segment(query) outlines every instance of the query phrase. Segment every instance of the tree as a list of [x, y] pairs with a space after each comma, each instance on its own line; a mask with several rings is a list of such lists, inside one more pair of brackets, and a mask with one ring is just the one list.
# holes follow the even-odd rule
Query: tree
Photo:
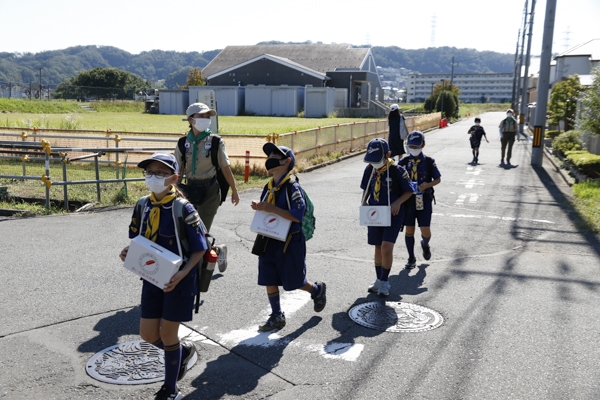
[[205, 86], [206, 84], [205, 80], [202, 74], [198, 69], [199, 68], [193, 68], [188, 73], [185, 85], [181, 86], [178, 85], [179, 88], [184, 89], [189, 89], [190, 86]]
[[85, 98], [90, 97], [106, 99], [133, 99], [135, 93], [151, 86], [151, 83], [132, 73], [114, 68], [95, 68], [80, 73], [76, 76], [65, 81], [58, 86], [55, 93], [55, 98]]
[[581, 102], [582, 105], [581, 120], [580, 124], [581, 128], [595, 135], [600, 135], [600, 67], [596, 67], [593, 71], [594, 78], [591, 86], [587, 88]]
[[[425, 100], [424, 109], [433, 111], [433, 107], [438, 112], [442, 112], [444, 117], [456, 117], [459, 104], [460, 89], [444, 79], [443, 83], [441, 82], [435, 85], [431, 95]], [[443, 95], [443, 111], [442, 108], [442, 93]]]
[[553, 125], [559, 125], [560, 120], [564, 121], [564, 130], [569, 132], [574, 126], [578, 100], [582, 91], [582, 87], [580, 83], [578, 74], [574, 74], [555, 84], [553, 88], [548, 106], [549, 123]]

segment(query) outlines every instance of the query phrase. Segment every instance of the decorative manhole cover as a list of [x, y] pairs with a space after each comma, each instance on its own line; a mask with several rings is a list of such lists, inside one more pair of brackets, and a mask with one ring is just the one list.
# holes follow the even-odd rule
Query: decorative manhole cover
[[[155, 347], [144, 341], [139, 340], [116, 345], [105, 349], [91, 357], [86, 366], [86, 372], [95, 379], [107, 383], [127, 385], [146, 384], [164, 380], [164, 351]], [[196, 355], [188, 362], [188, 369], [197, 361], [197, 355]]]
[[355, 306], [349, 310], [349, 315], [352, 320], [361, 325], [373, 329], [390, 332], [419, 332], [434, 329], [440, 326], [444, 321], [442, 316], [436, 311], [415, 304], [400, 302], [370, 302]]

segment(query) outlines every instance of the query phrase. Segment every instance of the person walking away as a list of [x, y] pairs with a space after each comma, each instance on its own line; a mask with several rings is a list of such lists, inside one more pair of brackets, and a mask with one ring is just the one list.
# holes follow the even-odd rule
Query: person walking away
[[397, 159], [401, 158], [405, 153], [404, 140], [405, 142], [408, 132], [406, 126], [405, 118], [397, 104], [391, 104], [388, 116], [388, 125], [389, 129], [388, 138], [388, 144], [390, 148], [392, 158], [397, 157]]
[[[173, 218], [172, 209], [177, 197], [184, 197], [176, 186], [179, 167], [175, 158], [172, 154], [157, 152], [137, 165], [144, 170], [146, 184], [151, 193], [144, 202], [141, 220], [134, 210], [129, 229], [129, 239], [142, 235], [170, 251], [183, 257], [185, 261], [163, 290], [143, 279], [141, 301], [140, 335], [142, 339], [164, 351], [165, 377], [163, 385], [156, 395], [155, 400], [175, 400], [183, 398], [176, 383], [186, 374], [188, 361], [197, 353], [193, 343], [186, 342], [180, 343], [178, 333], [180, 323], [192, 320], [194, 301], [197, 290], [197, 266], [208, 247], [200, 217], [191, 203], [187, 202], [183, 208], [184, 227], [188, 244], [188, 254], [179, 254], [179, 246], [173, 239], [176, 235], [177, 226]], [[129, 248], [124, 247], [119, 256], [124, 262]], [[183, 252], [187, 251], [181, 246]]]
[[[236, 207], [239, 202], [239, 196], [224, 142], [220, 139], [218, 148], [212, 149], [214, 135], [209, 128], [211, 123], [210, 117], [216, 115], [216, 111], [201, 103], [193, 103], [186, 110], [187, 120], [190, 129], [186, 137], [183, 152], [179, 145], [174, 150], [175, 157], [181, 168], [179, 172], [179, 185], [185, 176], [188, 190], [187, 197], [192, 202], [208, 232], [210, 232], [214, 218], [221, 203], [221, 193], [217, 178], [217, 170], [212, 161], [212, 152], [217, 151], [218, 165], [231, 189], [231, 201]], [[221, 273], [227, 269], [227, 246], [222, 244], [217, 247], [219, 257], [218, 266]]]
[[469, 138], [473, 155], [473, 159], [471, 163], [476, 164], [478, 163], [479, 149], [482, 137], [489, 143], [485, 131], [481, 125], [481, 118], [474, 118], [474, 125], [469, 129], [468, 134], [470, 134]]
[[326, 307], [326, 284], [322, 282], [316, 282], [308, 281], [306, 275], [306, 242], [302, 229], [301, 223], [306, 207], [301, 188], [298, 182], [290, 180], [295, 163], [295, 156], [292, 150], [284, 146], [277, 146], [273, 143], [269, 142], [263, 146], [263, 150], [267, 157], [265, 168], [272, 177], [263, 189], [260, 199], [252, 201], [251, 206], [254, 211], [258, 210], [276, 214], [281, 217], [292, 221], [286, 242], [263, 237], [266, 242], [262, 244], [260, 253], [253, 251], [258, 256], [258, 285], [265, 286], [272, 312], [265, 324], [259, 326], [259, 331], [269, 331], [284, 327], [286, 323], [285, 315], [281, 307], [279, 286], [288, 291], [299, 289], [308, 292], [313, 300], [315, 312], [320, 312]]
[[392, 153], [387, 142], [383, 139], [375, 138], [369, 142], [365, 156], [364, 161], [369, 164], [364, 170], [360, 186], [363, 191], [363, 199], [368, 194], [367, 204], [372, 206], [391, 205], [391, 223], [389, 227], [368, 226], [368, 244], [374, 246], [374, 263], [376, 275], [376, 279], [373, 284], [369, 286], [368, 291], [383, 296], [389, 296], [390, 284], [388, 279], [393, 263], [393, 249], [398, 236], [403, 226], [405, 211], [403, 205], [413, 194], [408, 174], [404, 167], [397, 165], [391, 156]]
[[400, 160], [400, 165], [405, 167], [411, 180], [415, 195], [406, 203], [406, 212], [405, 223], [406, 227], [405, 242], [409, 257], [405, 266], [408, 270], [416, 267], [416, 258], [414, 253], [416, 222], [418, 221], [421, 234], [421, 245], [424, 259], [428, 261], [431, 257], [430, 241], [432, 233], [430, 228], [432, 213], [432, 207], [434, 199], [434, 192], [433, 187], [441, 182], [441, 175], [433, 158], [427, 156], [422, 152], [425, 145], [425, 135], [419, 131], [413, 131], [408, 135], [407, 144], [409, 155]]
[[512, 149], [515, 141], [516, 133], [518, 128], [518, 124], [517, 120], [513, 117], [514, 113], [512, 109], [508, 109], [506, 113], [506, 118], [501, 121], [499, 125], [500, 134], [501, 138], [501, 165], [504, 165], [505, 152], [506, 150], [506, 161], [507, 165], [511, 165], [510, 161], [512, 154]]

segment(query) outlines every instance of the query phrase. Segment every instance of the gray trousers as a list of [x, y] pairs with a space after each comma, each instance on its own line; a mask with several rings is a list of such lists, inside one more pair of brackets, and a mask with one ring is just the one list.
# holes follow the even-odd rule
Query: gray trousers
[[208, 232], [209, 232], [213, 221], [219, 207], [221, 203], [220, 196], [220, 189], [218, 184], [215, 179], [212, 184], [205, 186], [204, 199], [199, 203], [195, 203], [193, 204], [196, 209]]

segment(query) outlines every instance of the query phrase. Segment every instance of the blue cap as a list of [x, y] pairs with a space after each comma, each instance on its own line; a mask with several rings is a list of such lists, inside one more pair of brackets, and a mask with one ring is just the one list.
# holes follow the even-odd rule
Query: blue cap
[[171, 169], [176, 173], [178, 173], [179, 169], [178, 163], [174, 155], [168, 153], [162, 152], [156, 152], [150, 157], [140, 162], [137, 166], [144, 169], [152, 162], [155, 161], [162, 163], [167, 166]]
[[386, 140], [381, 138], [375, 138], [370, 141], [367, 147], [366, 153], [364, 159], [365, 162], [370, 163], [377, 163], [383, 160], [389, 150], [389, 146]]
[[291, 158], [291, 163], [288, 170], [292, 170], [294, 167], [296, 159], [294, 153], [290, 148], [283, 146], [278, 146], [271, 142], [268, 142], [263, 145], [263, 152], [268, 156], [274, 152], [280, 155], [285, 158]]
[[424, 134], [420, 131], [413, 131], [408, 135], [407, 142], [407, 146], [412, 146], [421, 147], [423, 146], [425, 142], [425, 138]]

